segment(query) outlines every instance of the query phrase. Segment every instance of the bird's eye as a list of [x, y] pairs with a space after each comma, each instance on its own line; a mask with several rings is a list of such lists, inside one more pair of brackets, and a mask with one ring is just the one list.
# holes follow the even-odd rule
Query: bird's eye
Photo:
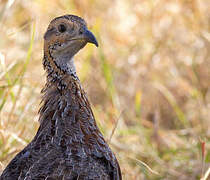
[[66, 30], [66, 26], [64, 24], [60, 24], [58, 27], [59, 32], [64, 33]]

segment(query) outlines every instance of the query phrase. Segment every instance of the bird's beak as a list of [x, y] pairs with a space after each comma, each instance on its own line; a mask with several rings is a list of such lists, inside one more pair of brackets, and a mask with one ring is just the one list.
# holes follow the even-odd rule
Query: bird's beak
[[95, 37], [92, 32], [86, 29], [85, 28], [84, 37], [86, 40], [88, 42], [96, 45], [96, 47], [98, 47], [98, 43]]

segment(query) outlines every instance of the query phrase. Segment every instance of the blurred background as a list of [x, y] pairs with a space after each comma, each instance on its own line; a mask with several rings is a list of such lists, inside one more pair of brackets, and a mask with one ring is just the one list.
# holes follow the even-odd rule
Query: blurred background
[[43, 35], [49, 23], [54, 17], [66, 14], [75, 14], [81, 16], [87, 21], [89, 29], [95, 34], [99, 42], [99, 49], [89, 44], [75, 57], [77, 72], [88, 95], [99, 127], [119, 160], [123, 175], [123, 179], [134, 180], [157, 180], [161, 179], [172, 180], [195, 180], [203, 177], [207, 179], [208, 169], [210, 165], [210, 21], [210, 3], [206, 0], [108, 0], [104, 1], [88, 0], [0, 0], [0, 166], [2, 170], [15, 155], [33, 139], [38, 127], [38, 110], [40, 106], [41, 97], [40, 92], [45, 83], [45, 73], [42, 68], [43, 46]]

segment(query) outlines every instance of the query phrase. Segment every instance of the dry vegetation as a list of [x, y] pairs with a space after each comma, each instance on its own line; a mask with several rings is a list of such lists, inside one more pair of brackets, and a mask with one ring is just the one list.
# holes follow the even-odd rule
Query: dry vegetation
[[174, 180], [192, 180], [199, 179], [206, 174], [206, 180], [210, 162], [210, 31], [210, 4], [208, 0], [185, 0], [181, 1], [171, 0], [106, 0], [102, 1], [90, 0], [60, 0], [56, 1], [48, 0], [0, 0], [0, 7], [0, 153], [1, 169], [3, 169], [14, 156], [19, 151], [33, 138], [38, 127], [38, 113], [40, 98], [40, 91], [45, 82], [45, 75], [42, 68], [43, 44], [43, 34], [50, 20], [56, 16], [66, 14], [76, 14], [85, 18], [90, 28], [96, 35], [99, 41], [100, 46], [97, 50], [94, 46], [89, 45], [76, 56], [76, 65], [79, 76], [89, 96], [99, 126], [119, 160], [122, 170], [124, 179], [133, 180], [146, 179], [157, 180], [161, 179]]

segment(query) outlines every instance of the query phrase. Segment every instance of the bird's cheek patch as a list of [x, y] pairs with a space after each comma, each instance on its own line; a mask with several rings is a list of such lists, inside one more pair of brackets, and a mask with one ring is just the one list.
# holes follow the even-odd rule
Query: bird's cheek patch
[[55, 28], [53, 28], [49, 29], [44, 35], [44, 38], [45, 40], [49, 40], [50, 39], [52, 35], [56, 33], [55, 30]]

